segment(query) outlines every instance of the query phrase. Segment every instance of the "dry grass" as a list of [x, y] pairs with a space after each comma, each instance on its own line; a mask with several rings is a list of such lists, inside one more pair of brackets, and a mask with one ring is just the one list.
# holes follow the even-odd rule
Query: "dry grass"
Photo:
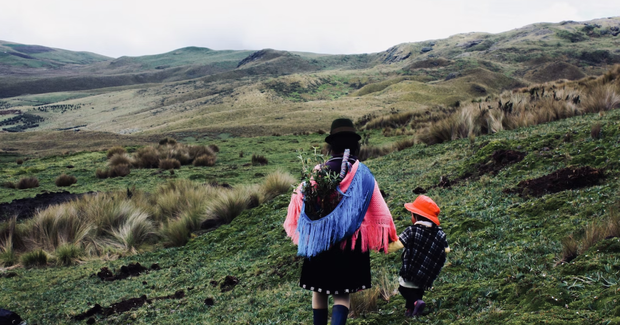
[[377, 301], [380, 294], [379, 288], [373, 286], [372, 288], [351, 294], [350, 299], [350, 315], [353, 317], [359, 317], [367, 313], [374, 312], [377, 310]]
[[18, 189], [23, 189], [34, 188], [39, 187], [39, 180], [35, 177], [28, 177], [26, 178], [21, 178], [15, 186]]
[[124, 155], [127, 153], [125, 149], [122, 147], [118, 146], [114, 146], [107, 151], [107, 158], [109, 159], [115, 155]]
[[56, 186], [60, 187], [64, 187], [69, 186], [78, 182], [76, 177], [71, 175], [62, 174], [56, 178], [55, 182]]
[[120, 177], [124, 177], [130, 174], [130, 169], [129, 165], [123, 164], [111, 167], [108, 171], [108, 176], [109, 178]]
[[220, 151], [220, 147], [215, 144], [211, 144], [207, 147], [209, 148], [215, 153], [219, 153]]
[[537, 85], [503, 93], [499, 97], [492, 99], [488, 98], [484, 101], [477, 103], [471, 103], [462, 107], [455, 113], [431, 124], [430, 126], [418, 133], [418, 139], [429, 145], [476, 135], [487, 134], [550, 122], [583, 114], [604, 112], [613, 109], [620, 108], [620, 82], [618, 78], [620, 73], [620, 66], [616, 66], [606, 74], [598, 78], [592, 78], [569, 83], [561, 82]]

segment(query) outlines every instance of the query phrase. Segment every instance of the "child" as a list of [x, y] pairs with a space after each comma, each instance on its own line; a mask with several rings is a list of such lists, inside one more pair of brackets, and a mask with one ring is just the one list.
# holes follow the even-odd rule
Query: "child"
[[404, 248], [402, 256], [403, 264], [399, 273], [399, 291], [406, 300], [406, 317], [421, 316], [426, 304], [422, 299], [425, 289], [430, 288], [444, 265], [446, 258], [446, 254], [450, 251], [445, 233], [439, 225], [440, 223], [438, 217], [440, 210], [436, 203], [427, 196], [419, 195], [413, 203], [408, 203], [404, 205], [407, 210], [412, 212], [412, 220], [414, 224], [401, 233], [398, 241], [390, 244], [389, 253]]

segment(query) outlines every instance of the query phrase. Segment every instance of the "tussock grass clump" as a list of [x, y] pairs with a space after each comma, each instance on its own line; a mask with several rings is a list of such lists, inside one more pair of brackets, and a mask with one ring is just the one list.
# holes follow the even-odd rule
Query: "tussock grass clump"
[[95, 173], [96, 177], [100, 179], [103, 179], [108, 178], [108, 170], [97, 169]]
[[214, 166], [217, 158], [216, 156], [206, 155], [206, 154], [198, 157], [193, 161], [193, 165], [197, 167], [202, 166]]
[[394, 143], [393, 147], [396, 151], [400, 151], [413, 146], [414, 144], [415, 146], [415, 139], [413, 138], [408, 138], [395, 142], [397, 143]]
[[79, 258], [83, 256], [84, 253], [82, 248], [79, 245], [67, 243], [61, 245], [57, 247], [53, 254], [55, 258], [57, 265], [71, 265], [75, 263]]
[[160, 159], [159, 154], [154, 147], [143, 147], [138, 150], [134, 155], [135, 165], [140, 168], [158, 168]]
[[78, 182], [76, 177], [71, 175], [62, 174], [56, 178], [55, 182], [56, 186], [60, 187], [64, 187], [69, 186]]
[[187, 223], [185, 219], [181, 218], [169, 222], [167, 226], [161, 229], [160, 233], [159, 233], [163, 240], [164, 247], [177, 247], [184, 246], [189, 241], [192, 229]]
[[114, 244], [123, 249], [129, 251], [134, 250], [147, 241], [155, 235], [155, 228], [147, 213], [143, 212], [139, 210], [135, 210], [132, 214], [130, 214], [118, 228], [111, 230], [111, 234], [115, 240]]
[[591, 88], [581, 100], [581, 106], [585, 113], [595, 113], [620, 108], [620, 95], [615, 86], [611, 84], [605, 85], [597, 85]]
[[296, 185], [299, 181], [289, 173], [282, 170], [278, 170], [274, 172], [267, 175], [261, 187], [266, 199], [269, 200], [278, 195], [292, 191], [292, 186]]
[[15, 183], [14, 183], [10, 181], [6, 181], [2, 183], [2, 187], [11, 189], [15, 189], [16, 187]]
[[602, 126], [600, 122], [596, 122], [598, 123], [593, 124], [591, 128], [591, 135], [592, 139], [600, 139], [602, 136]]
[[231, 190], [220, 191], [219, 195], [213, 200], [207, 210], [209, 215], [225, 223], [229, 223], [246, 209], [248, 208], [250, 201], [250, 193], [257, 191], [253, 188], [245, 188], [242, 187]]
[[0, 247], [0, 265], [4, 266], [5, 267], [13, 266], [14, 264], [18, 263], [19, 260], [16, 254], [14, 249], [11, 247]]
[[125, 154], [115, 154], [109, 158], [108, 162], [108, 166], [112, 166], [110, 167], [121, 165], [126, 165], [130, 166], [134, 164], [134, 163], [133, 159]]
[[168, 159], [164, 159], [160, 160], [159, 167], [159, 168], [163, 170], [178, 169], [181, 167], [181, 164], [179, 160], [172, 158]]
[[47, 253], [40, 249], [34, 251], [25, 253], [20, 257], [20, 261], [23, 266], [27, 268], [38, 266], [43, 266], [47, 265], [48, 257]]
[[215, 153], [219, 153], [220, 151], [220, 147], [215, 144], [211, 144], [207, 147], [209, 148]]
[[25, 178], [21, 178], [15, 186], [18, 189], [23, 189], [34, 188], [39, 187], [39, 180], [35, 177], [27, 177]]
[[124, 177], [130, 174], [131, 170], [128, 164], [121, 164], [121, 165], [117, 165], [104, 170], [100, 169], [97, 169], [95, 174], [97, 178], [101, 179], [119, 177]]
[[589, 249], [594, 246], [599, 242], [607, 238], [620, 237], [620, 215], [617, 205], [611, 207], [608, 215], [604, 218], [598, 221], [594, 221], [588, 224], [584, 227], [582, 236], [578, 238], [573, 234], [568, 236], [561, 241], [562, 245], [562, 259], [557, 263], [569, 262]]
[[124, 155], [127, 153], [125, 149], [122, 147], [118, 146], [114, 146], [107, 151], [107, 159], [109, 159], [113, 157], [115, 155]]
[[268, 159], [265, 157], [261, 155], [259, 155], [253, 154], [252, 158], [251, 159], [252, 165], [267, 165], [268, 163]]
[[379, 157], [384, 156], [394, 151], [393, 145], [386, 145], [377, 146], [369, 145], [364, 145], [362, 146], [358, 155], [358, 160], [363, 161]]
[[164, 138], [159, 141], [159, 145], [174, 145], [178, 142], [176, 140], [172, 138], [167, 137], [165, 138]]
[[358, 317], [363, 315], [367, 313], [373, 312], [377, 310], [377, 302], [379, 295], [379, 288], [373, 287], [359, 292], [354, 293], [350, 295], [350, 314], [354, 317]]

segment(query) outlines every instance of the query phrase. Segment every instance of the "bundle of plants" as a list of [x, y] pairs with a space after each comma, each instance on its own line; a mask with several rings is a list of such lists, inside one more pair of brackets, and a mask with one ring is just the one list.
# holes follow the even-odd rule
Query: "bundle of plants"
[[[318, 220], [328, 215], [334, 210], [341, 200], [341, 196], [337, 190], [341, 180], [338, 174], [331, 171], [323, 162], [313, 169], [304, 163], [301, 190], [302, 191], [306, 215], [312, 220]], [[322, 156], [317, 156], [318, 159], [322, 159]]]

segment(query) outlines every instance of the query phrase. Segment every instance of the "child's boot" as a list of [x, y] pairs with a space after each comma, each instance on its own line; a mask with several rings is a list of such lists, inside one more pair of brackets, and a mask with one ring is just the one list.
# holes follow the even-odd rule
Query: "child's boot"
[[334, 305], [332, 309], [332, 316], [331, 325], [345, 325], [346, 323], [349, 311], [349, 308], [346, 307], [342, 305]]
[[323, 309], [313, 309], [313, 325], [327, 325], [328, 316], [328, 312], [327, 308]]
[[422, 300], [417, 300], [415, 303], [415, 307], [412, 313], [410, 314], [413, 316], [421, 316], [425, 307], [425, 302]]

